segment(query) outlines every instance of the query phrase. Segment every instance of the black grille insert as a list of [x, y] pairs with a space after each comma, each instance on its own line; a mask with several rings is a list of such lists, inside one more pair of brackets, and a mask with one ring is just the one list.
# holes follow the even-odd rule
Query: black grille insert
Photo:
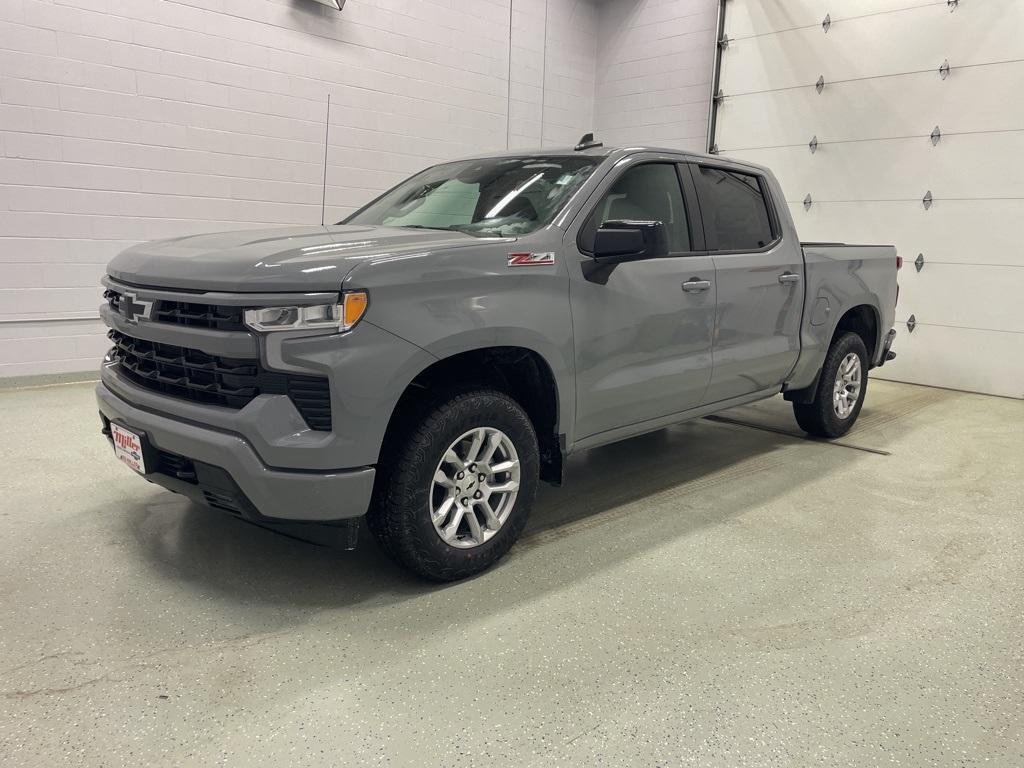
[[115, 291], [108, 289], [106, 289], [103, 294], [104, 299], [116, 314], [120, 312], [120, 304], [121, 294]]
[[245, 330], [242, 307], [212, 305], [170, 301], [159, 301], [154, 312], [154, 320], [159, 322], [229, 331], [230, 330]]
[[[244, 321], [244, 308], [237, 306], [215, 305], [200, 303], [165, 300], [155, 301], [151, 320], [155, 322], [226, 331], [247, 331]], [[108, 288], [104, 293], [104, 298], [115, 313], [120, 313], [121, 293]]]
[[210, 355], [199, 350], [135, 338], [111, 329], [108, 335], [114, 344], [114, 355], [123, 374], [138, 385], [167, 395], [197, 402], [239, 409], [261, 394], [283, 394], [289, 396], [311, 429], [324, 431], [331, 430], [331, 412], [329, 383], [327, 378], [287, 374], [264, 369], [258, 359], [229, 358]]

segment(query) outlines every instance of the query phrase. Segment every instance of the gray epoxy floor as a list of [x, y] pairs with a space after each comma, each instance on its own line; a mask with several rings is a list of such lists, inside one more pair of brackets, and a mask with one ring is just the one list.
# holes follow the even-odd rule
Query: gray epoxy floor
[[[0, 669], [0, 753], [4, 766], [105, 765], [670, 766], [1023, 765], [1024, 750], [1024, 402], [872, 381], [861, 424], [846, 442], [891, 452], [885, 456], [706, 419], [574, 457], [565, 488], [543, 491], [526, 536], [498, 568], [471, 581], [441, 588], [412, 580], [385, 561], [367, 536], [355, 553], [337, 553], [284, 538], [197, 507], [140, 480], [115, 462], [99, 430], [89, 384], [0, 392]], [[780, 399], [729, 413], [736, 419], [792, 430], [788, 406]]]

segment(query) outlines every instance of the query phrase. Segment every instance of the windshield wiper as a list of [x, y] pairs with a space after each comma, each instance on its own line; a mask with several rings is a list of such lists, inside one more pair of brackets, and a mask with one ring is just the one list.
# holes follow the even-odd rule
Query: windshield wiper
[[463, 227], [472, 227], [472, 225], [450, 225], [447, 229], [450, 231], [454, 231], [476, 237], [487, 236], [493, 236], [492, 233], [486, 232], [480, 229], [468, 228]]
[[395, 225], [399, 228], [407, 228], [439, 231], [460, 232], [458, 233], [468, 234], [475, 237], [479, 236], [478, 230], [468, 230], [461, 228], [468, 225], [451, 225], [447, 227], [433, 227], [420, 224], [408, 224], [404, 225]]

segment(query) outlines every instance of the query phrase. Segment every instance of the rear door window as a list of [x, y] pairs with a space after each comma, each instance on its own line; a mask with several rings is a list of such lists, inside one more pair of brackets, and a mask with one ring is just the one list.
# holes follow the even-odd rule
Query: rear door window
[[709, 249], [719, 251], [759, 250], [766, 247], [776, 239], [765, 193], [764, 181], [760, 176], [719, 168], [698, 166], [695, 175], [706, 236], [709, 240]]

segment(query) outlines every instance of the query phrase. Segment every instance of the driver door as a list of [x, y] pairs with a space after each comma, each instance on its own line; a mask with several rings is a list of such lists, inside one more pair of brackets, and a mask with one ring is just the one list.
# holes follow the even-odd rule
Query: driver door
[[[651, 422], [701, 405], [712, 373], [712, 340], [716, 303], [714, 262], [705, 250], [692, 179], [674, 158], [639, 155], [620, 163], [594, 195], [596, 202], [584, 218], [575, 241], [578, 264], [570, 263], [570, 302], [573, 320], [577, 385], [576, 439], [583, 440], [607, 433], [608, 440], [657, 426]], [[668, 256], [606, 265], [596, 265], [591, 255], [595, 232], [602, 222], [614, 220], [662, 221], [665, 226], [670, 250]]]

